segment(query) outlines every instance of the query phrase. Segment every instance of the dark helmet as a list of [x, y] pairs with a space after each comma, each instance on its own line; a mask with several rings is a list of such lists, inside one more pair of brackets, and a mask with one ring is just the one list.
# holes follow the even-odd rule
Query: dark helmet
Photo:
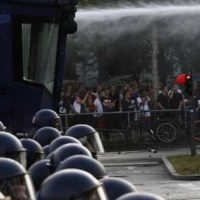
[[94, 153], [94, 152], [101, 151], [99, 152], [104, 152], [104, 149], [100, 138], [97, 131], [92, 127], [86, 124], [79, 124], [72, 126], [66, 130], [65, 135], [74, 137], [80, 140], [83, 145], [87, 147], [90, 151]]
[[114, 200], [124, 194], [132, 192], [135, 192], [136, 190], [135, 186], [133, 185], [128, 181], [120, 178], [112, 177], [106, 177], [100, 180], [103, 184], [103, 186], [108, 196], [109, 200]]
[[29, 177], [24, 167], [14, 160], [9, 158], [0, 158], [0, 190], [4, 195], [9, 196], [14, 200], [28, 199], [33, 200], [35, 199], [34, 194], [33, 186], [32, 185]]
[[41, 146], [45, 146], [49, 144], [56, 138], [61, 136], [61, 134], [56, 128], [50, 127], [43, 127], [39, 129], [38, 129], [33, 136], [34, 137], [32, 138], [41, 144]]
[[6, 126], [0, 121], [0, 131], [5, 131], [6, 130]]
[[100, 179], [106, 176], [107, 174], [105, 169], [103, 165], [98, 161], [90, 157], [83, 155], [74, 155], [62, 161], [58, 166], [56, 170], [59, 171], [65, 169], [74, 168], [82, 170], [87, 172], [93, 175], [96, 179]]
[[41, 160], [35, 163], [29, 168], [28, 172], [32, 181], [36, 191], [38, 191], [40, 187], [40, 186], [45, 179], [51, 174], [51, 171], [49, 167], [48, 166], [49, 160], [47, 159], [43, 159], [45, 160]]
[[24, 139], [20, 139], [21, 142], [23, 146], [27, 151], [26, 154], [27, 164], [27, 168], [28, 168], [35, 162], [39, 160], [43, 159], [44, 155], [44, 153], [41, 145], [36, 141], [32, 139], [26, 138], [22, 138]]
[[53, 152], [54, 151], [59, 147], [65, 144], [73, 143], [80, 144], [81, 146], [81, 142], [77, 139], [73, 137], [69, 136], [63, 136], [59, 137], [52, 141], [49, 147], [49, 152]]
[[55, 173], [47, 178], [42, 184], [38, 195], [38, 200], [56, 200], [54, 199], [61, 200], [81, 199], [86, 200], [94, 199], [103, 200], [107, 200], [105, 193], [98, 180], [93, 177], [92, 175], [87, 172], [81, 170], [75, 169], [66, 169]]
[[125, 194], [115, 200], [165, 200], [164, 198], [156, 194], [144, 192], [134, 192], [126, 194]]
[[32, 122], [33, 126], [36, 130], [42, 127], [46, 127], [47, 126], [56, 128], [61, 132], [63, 132], [63, 129], [61, 119], [59, 115], [54, 111], [50, 109], [42, 109], [35, 113], [35, 115], [33, 117]]
[[51, 162], [50, 162], [53, 168], [55, 169], [61, 161], [74, 155], [84, 155], [92, 157], [92, 156], [89, 150], [85, 147], [81, 145], [74, 143], [70, 143], [72, 144], [67, 144], [63, 145], [57, 149], [56, 149], [54, 153], [53, 151], [50, 157]]
[[44, 156], [45, 157], [47, 157], [50, 152], [49, 151], [49, 145], [46, 145], [41, 148], [43, 148]]
[[0, 157], [7, 157], [15, 160], [22, 164], [26, 169], [26, 150], [23, 146], [19, 139], [15, 136], [8, 132], [2, 131], [0, 131]]
[[74, 137], [78, 139], [89, 135], [94, 135], [92, 134], [96, 133], [96, 130], [92, 127], [86, 124], [77, 124], [72, 126], [66, 130], [65, 135]]

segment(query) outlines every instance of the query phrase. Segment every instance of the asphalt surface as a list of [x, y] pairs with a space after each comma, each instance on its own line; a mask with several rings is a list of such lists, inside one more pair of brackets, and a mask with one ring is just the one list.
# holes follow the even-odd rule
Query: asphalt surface
[[[110, 152], [98, 155], [98, 158], [105, 166], [109, 176], [119, 177], [127, 180], [134, 184], [138, 191], [143, 191], [155, 193], [160, 195], [167, 200], [200, 200], [200, 178], [196, 176], [196, 180], [191, 180], [187, 178], [182, 177], [182, 179], [176, 178], [176, 174], [171, 175], [171, 171], [166, 167], [166, 163], [163, 162], [163, 158], [165, 158], [170, 155], [190, 154], [190, 150], [187, 148], [177, 148], [179, 149], [162, 150], [158, 150], [156, 153], [153, 149], [151, 153], [147, 150], [143, 150], [122, 152]], [[200, 148], [197, 146], [197, 153], [200, 153]]]

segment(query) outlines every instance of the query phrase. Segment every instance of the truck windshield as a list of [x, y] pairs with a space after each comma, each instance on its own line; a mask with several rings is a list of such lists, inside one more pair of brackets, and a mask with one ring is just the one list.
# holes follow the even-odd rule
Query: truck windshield
[[23, 60], [23, 79], [27, 81], [33, 81], [45, 85], [48, 90], [52, 93], [54, 80], [54, 75], [56, 59], [57, 40], [58, 30], [58, 25], [54, 24], [44, 23], [34, 23], [30, 24], [22, 24], [22, 38]]

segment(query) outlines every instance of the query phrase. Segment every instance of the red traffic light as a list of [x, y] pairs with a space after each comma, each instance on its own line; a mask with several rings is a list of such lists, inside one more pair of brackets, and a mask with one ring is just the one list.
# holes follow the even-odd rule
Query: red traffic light
[[190, 79], [190, 75], [186, 74], [181, 74], [177, 75], [176, 79], [176, 83], [179, 85], [185, 85], [187, 80]]

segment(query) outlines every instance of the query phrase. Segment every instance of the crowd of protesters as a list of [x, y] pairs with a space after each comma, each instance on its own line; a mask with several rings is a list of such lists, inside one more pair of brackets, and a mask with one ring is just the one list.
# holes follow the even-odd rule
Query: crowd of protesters
[[[61, 96], [61, 100], [60, 113], [91, 113], [95, 112], [99, 113], [108, 112], [132, 111], [145, 110], [143, 111], [162, 109], [160, 110], [173, 109], [181, 109], [187, 106], [188, 101], [182, 90], [175, 84], [171, 87], [165, 86], [165, 85], [159, 88], [159, 91], [157, 91], [157, 99], [154, 99], [153, 90], [152, 85], [139, 86], [136, 81], [132, 83], [127, 83], [120, 87], [114, 84], [109, 86], [98, 85], [97, 87], [93, 88], [85, 88], [82, 84], [77, 87], [71, 85], [67, 85], [62, 92]], [[195, 94], [196, 100], [196, 109], [199, 110], [200, 106], [200, 94], [199, 90], [195, 90], [198, 92]], [[148, 116], [151, 114], [147, 111], [146, 114]]]
[[[131, 83], [127, 83], [120, 87], [115, 84], [109, 86], [99, 85], [94, 88], [87, 88], [82, 85], [76, 86], [68, 84], [64, 89], [61, 96], [60, 113], [69, 115], [78, 114], [73, 119], [70, 125], [78, 123], [86, 122], [97, 128], [104, 129], [123, 129], [128, 127], [128, 117], [135, 120], [137, 118], [143, 116], [146, 121], [145, 124], [151, 123], [154, 113], [157, 116], [169, 118], [176, 121], [178, 123], [184, 123], [184, 114], [183, 109], [190, 106], [189, 99], [185, 93], [184, 95], [184, 90], [181, 90], [178, 85], [174, 84], [170, 87], [164, 85], [159, 88], [156, 99], [155, 98], [153, 87], [150, 84], [141, 86], [136, 81]], [[194, 94], [196, 111], [196, 122], [200, 122], [200, 90], [196, 89]], [[128, 111], [134, 114], [127, 115]]]

